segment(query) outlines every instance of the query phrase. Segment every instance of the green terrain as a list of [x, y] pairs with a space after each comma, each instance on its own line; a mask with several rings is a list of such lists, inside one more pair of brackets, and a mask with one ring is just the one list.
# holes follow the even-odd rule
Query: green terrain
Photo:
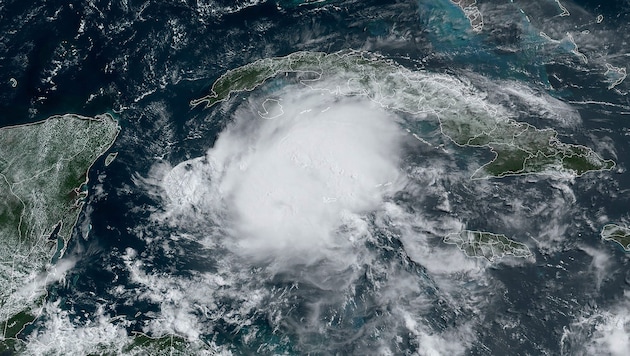
[[45, 121], [0, 129], [0, 240], [0, 321], [2, 325], [2, 335], [8, 338], [20, 331], [22, 325], [32, 320], [32, 312], [29, 308], [38, 303], [45, 292], [46, 281], [54, 270], [52, 263], [63, 255], [86, 196], [87, 173], [95, 161], [108, 150], [115, 140], [120, 129], [116, 121], [107, 114], [95, 119], [71, 115], [51, 117]]
[[613, 224], [608, 224], [603, 227], [601, 234], [602, 239], [616, 242], [623, 247], [625, 251], [630, 251], [630, 229], [628, 228]]
[[516, 257], [524, 258], [532, 256], [532, 254], [526, 245], [507, 238], [505, 235], [486, 232], [464, 230], [459, 233], [448, 234], [443, 241], [448, 244], [455, 244], [459, 248], [467, 255], [473, 257], [483, 257], [489, 261], [493, 261], [509, 255]]
[[[471, 84], [451, 76], [423, 71], [413, 71], [391, 61], [367, 52], [353, 51], [342, 51], [330, 54], [319, 52], [297, 52], [284, 57], [259, 60], [227, 72], [214, 82], [210, 95], [191, 101], [191, 105], [205, 104], [209, 107], [226, 100], [234, 93], [252, 91], [269, 79], [282, 74], [292, 73], [301, 78], [300, 83], [314, 90], [321, 90], [341, 95], [365, 96], [384, 107], [411, 114], [417, 118], [436, 117], [439, 122], [442, 133], [459, 146], [480, 147], [490, 148], [496, 158], [481, 167], [472, 175], [474, 179], [526, 174], [566, 173], [578, 176], [591, 171], [612, 169], [615, 164], [612, 160], [605, 160], [587, 147], [559, 142], [557, 132], [550, 129], [538, 129], [534, 126], [511, 119], [505, 109], [498, 105], [488, 103], [481, 92]], [[422, 136], [422, 132], [414, 129], [414, 123], [408, 120], [405, 127], [413, 133]]]

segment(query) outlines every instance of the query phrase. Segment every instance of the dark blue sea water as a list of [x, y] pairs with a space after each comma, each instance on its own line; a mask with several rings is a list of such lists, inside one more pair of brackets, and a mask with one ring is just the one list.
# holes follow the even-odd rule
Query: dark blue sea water
[[[114, 350], [105, 334], [85, 332], [101, 321], [123, 331], [131, 341], [135, 332], [160, 337], [175, 335], [190, 342], [239, 354], [381, 354], [427, 354], [431, 349], [442, 354], [496, 355], [511, 354], [616, 354], [608, 335], [630, 336], [630, 316], [628, 255], [618, 244], [602, 241], [598, 233], [605, 223], [629, 224], [627, 167], [630, 162], [628, 80], [611, 87], [617, 77], [605, 71], [627, 66], [629, 1], [562, 1], [572, 15], [561, 17], [555, 1], [477, 1], [486, 25], [479, 34], [472, 31], [462, 10], [447, 0], [387, 1], [112, 1], [0, 1], [0, 123], [4, 126], [37, 121], [56, 114], [73, 113], [89, 116], [110, 112], [123, 128], [111, 151], [119, 154], [107, 168], [102, 157], [89, 173], [89, 195], [65, 258], [77, 261], [64, 280], [50, 285], [47, 303], [55, 304], [61, 316], [44, 313], [19, 336], [28, 345], [47, 335], [103, 338], [103, 350]], [[211, 109], [189, 106], [190, 100], [207, 95], [213, 82], [224, 72], [262, 58], [281, 56], [300, 50], [332, 52], [349, 48], [377, 52], [409, 68], [463, 77], [493, 95], [508, 86], [557, 99], [580, 114], [576, 124], [563, 122], [566, 116], [549, 114], [549, 110], [565, 110], [552, 103], [540, 109], [518, 107], [524, 102], [499, 93], [492, 99], [513, 107], [515, 118], [542, 128], [555, 128], [563, 142], [585, 145], [618, 163], [616, 169], [567, 180], [541, 177], [509, 177], [480, 183], [454, 177], [440, 177], [433, 183], [448, 194], [452, 209], [447, 213], [434, 207], [441, 196], [429, 192], [421, 201], [411, 193], [397, 197], [406, 211], [427, 220], [426, 232], [418, 222], [412, 230], [429, 242], [414, 248], [396, 223], [370, 223], [373, 239], [366, 243], [366, 252], [379, 257], [356, 272], [331, 270], [325, 261], [283, 273], [273, 273], [268, 265], [241, 261], [219, 246], [212, 250], [201, 242], [213, 225], [180, 226], [155, 219], [165, 209], [163, 200], [143, 183], [160, 164], [174, 165], [206, 154], [248, 94]], [[447, 215], [464, 223], [469, 229], [500, 232], [527, 244], [534, 254], [532, 260], [459, 267], [462, 259], [440, 261], [447, 273], [418, 257], [417, 249], [447, 249], [431, 227]], [[443, 143], [453, 155], [426, 152], [425, 169], [442, 160], [451, 160], [450, 167], [466, 169], [492, 154], [481, 149], [458, 149], [440, 136], [435, 127], [427, 127], [436, 143]], [[74, 327], [54, 329], [50, 321], [59, 317]], [[47, 351], [57, 354], [86, 352], [58, 346]], [[207, 276], [220, 276], [224, 282], [206, 282]], [[261, 88], [274, 94], [273, 82]], [[10, 78], [17, 79], [17, 87], [11, 88]], [[38, 353], [26, 347], [17, 352]], [[179, 321], [177, 310], [186, 311]], [[570, 33], [578, 49], [568, 40]]]

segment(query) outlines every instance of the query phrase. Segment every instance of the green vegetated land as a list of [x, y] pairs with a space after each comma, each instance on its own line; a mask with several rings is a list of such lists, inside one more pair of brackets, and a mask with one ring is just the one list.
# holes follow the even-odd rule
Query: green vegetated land
[[[300, 82], [313, 90], [324, 90], [341, 95], [363, 95], [384, 107], [408, 113], [421, 115], [432, 114], [437, 117], [443, 134], [459, 146], [486, 147], [496, 154], [496, 158], [476, 171], [471, 178], [478, 179], [513, 175], [563, 172], [578, 175], [593, 171], [613, 169], [615, 162], [603, 159], [588, 147], [559, 142], [557, 132], [549, 129], [538, 129], [534, 126], [511, 119], [504, 108], [487, 102], [479, 91], [469, 83], [449, 75], [410, 70], [392, 61], [371, 53], [359, 51], [342, 51], [330, 54], [319, 52], [297, 52], [284, 57], [262, 59], [227, 72], [214, 82], [210, 95], [191, 101], [191, 106], [205, 103], [207, 107], [228, 99], [232, 93], [254, 90], [268, 79], [280, 74], [291, 73], [308, 76]], [[414, 131], [413, 126], [410, 122], [407, 128], [419, 136], [423, 133]]]
[[486, 232], [464, 230], [458, 233], [449, 234], [444, 238], [444, 242], [448, 244], [454, 244], [459, 248], [467, 255], [473, 257], [483, 257], [489, 261], [493, 261], [509, 255], [516, 257], [525, 258], [532, 256], [532, 253], [526, 245], [508, 238], [502, 234], [497, 234]]
[[625, 251], [630, 251], [630, 230], [629, 228], [613, 224], [608, 224], [603, 227], [600, 235], [604, 240], [608, 240], [613, 241], [617, 243], [623, 247]]
[[155, 338], [142, 334], [135, 334], [132, 340], [134, 340], [123, 349], [124, 354], [134, 354], [163, 356], [182, 355], [215, 354], [211, 347], [201, 342], [191, 342], [179, 336], [169, 335]]
[[0, 307], [1, 336], [11, 337], [21, 330], [21, 325], [31, 321], [32, 317], [26, 310], [36, 301], [40, 301], [44, 291], [36, 283], [53, 259], [62, 256], [87, 194], [83, 189], [88, 171], [95, 161], [108, 150], [117, 137], [120, 127], [110, 115], [104, 115], [93, 119], [74, 115], [55, 116], [40, 122], [0, 129]]

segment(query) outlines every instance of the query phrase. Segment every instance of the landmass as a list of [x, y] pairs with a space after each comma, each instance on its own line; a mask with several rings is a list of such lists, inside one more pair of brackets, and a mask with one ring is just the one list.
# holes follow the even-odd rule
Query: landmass
[[168, 335], [160, 337], [153, 337], [140, 333], [135, 333], [131, 343], [127, 345], [122, 351], [126, 354], [138, 354], [153, 355], [157, 356], [162, 355], [168, 356], [173, 355], [187, 355], [214, 354], [209, 346], [200, 342], [191, 342], [181, 337], [174, 335]]
[[459, 248], [467, 255], [471, 257], [482, 257], [491, 262], [509, 255], [514, 257], [525, 258], [532, 256], [532, 254], [526, 245], [510, 239], [502, 234], [496, 234], [488, 232], [484, 232], [467, 230], [464, 230], [458, 233], [453, 233], [444, 237], [443, 241], [448, 244], [455, 244]]
[[561, 173], [578, 176], [588, 172], [612, 169], [616, 165], [613, 161], [602, 158], [588, 147], [561, 142], [557, 137], [557, 131], [550, 129], [539, 129], [529, 124], [512, 119], [506, 109], [498, 105], [487, 102], [483, 92], [464, 80], [450, 75], [411, 70], [378, 55], [363, 51], [346, 50], [330, 54], [319, 52], [297, 52], [284, 57], [262, 59], [227, 72], [215, 81], [210, 94], [190, 102], [193, 106], [204, 103], [209, 107], [226, 100], [234, 93], [252, 91], [269, 79], [284, 74], [296, 74], [301, 84], [314, 90], [323, 90], [340, 95], [362, 95], [386, 108], [411, 114], [416, 120], [405, 119], [405, 128], [415, 135], [422, 136], [422, 132], [417, 129], [418, 121], [433, 117], [438, 120], [442, 133], [457, 145], [462, 146], [488, 148], [495, 154], [495, 158], [478, 169], [470, 178], [479, 179], [527, 174], [554, 174]]
[[0, 307], [1, 336], [5, 339], [13, 337], [34, 318], [32, 306], [41, 302], [48, 276], [47, 270], [63, 255], [87, 193], [85, 186], [88, 180], [87, 173], [96, 160], [108, 150], [115, 140], [120, 129], [116, 121], [108, 115], [89, 118], [76, 115], [55, 116], [40, 122], [0, 129]]
[[568, 10], [560, 1], [561, 0], [555, 0], [556, 3], [559, 8], [559, 9], [563, 12], [558, 15], [559, 16], [561, 17], [570, 16], [570, 12]]
[[476, 5], [476, 0], [451, 0], [451, 2], [460, 7], [469, 21], [472, 28], [474, 32], [482, 32], [484, 23], [483, 21], [483, 17], [480, 11]]
[[104, 163], [106, 167], [110, 165], [116, 158], [118, 154], [118, 152], [114, 152], [110, 153], [106, 156], [105, 161]]
[[609, 241], [613, 241], [617, 243], [622, 246], [625, 251], [630, 251], [630, 228], [625, 227], [613, 224], [606, 224], [603, 228], [600, 234], [603, 239]]
[[609, 83], [608, 90], [612, 89], [623, 82], [627, 76], [627, 72], [625, 67], [617, 67], [610, 64], [606, 62], [606, 67], [607, 69], [604, 75]]
[[[214, 348], [200, 340], [195, 340], [191, 341], [176, 335], [166, 335], [159, 337], [152, 337], [142, 333], [137, 332], [133, 332], [129, 335], [120, 335], [119, 343], [112, 344], [106, 341], [101, 344], [98, 343], [99, 340], [91, 340], [97, 342], [90, 350], [82, 350], [88, 355], [141, 355], [162, 356], [185, 355], [211, 355], [220, 354], [220, 352]], [[19, 339], [5, 339], [0, 342], [0, 355], [27, 354], [27, 343]], [[49, 354], [44, 351], [43, 354]]]

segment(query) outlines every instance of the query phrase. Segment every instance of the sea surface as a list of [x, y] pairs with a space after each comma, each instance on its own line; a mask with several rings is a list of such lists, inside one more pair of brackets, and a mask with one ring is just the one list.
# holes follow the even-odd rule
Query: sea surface
[[[0, 125], [5, 126], [37, 121], [58, 114], [73, 113], [89, 116], [110, 112], [123, 128], [111, 151], [119, 154], [107, 168], [102, 157], [89, 173], [88, 197], [64, 259], [75, 263], [63, 280], [50, 285], [42, 315], [20, 335], [26, 353], [81, 354], [101, 350], [115, 354], [119, 343], [132, 343], [137, 332], [157, 338], [174, 336], [211, 352], [242, 354], [467, 354], [471, 355], [530, 354], [622, 354], [630, 344], [630, 275], [628, 253], [612, 241], [602, 241], [599, 233], [605, 223], [630, 224], [628, 167], [630, 163], [630, 83], [622, 78], [630, 55], [630, 3], [626, 1], [560, 1], [571, 15], [562, 16], [556, 1], [476, 1], [485, 21], [482, 31], [476, 33], [460, 8], [449, 0], [386, 1], [222, 1], [200, 0], [164, 1], [0, 1]], [[174, 166], [204, 156], [253, 100], [284, 93], [282, 80], [270, 81], [251, 93], [242, 93], [215, 108], [191, 107], [190, 101], [208, 94], [214, 81], [226, 71], [260, 59], [306, 50], [332, 52], [348, 49], [376, 52], [408, 68], [457, 76], [486, 91], [489, 99], [511, 109], [515, 119], [543, 128], [554, 128], [563, 142], [584, 145], [617, 164], [613, 170], [576, 177], [518, 176], [470, 182], [468, 173], [493, 156], [488, 150], [456, 147], [428, 124], [425, 134], [446, 152], [415, 146], [419, 155], [403, 159], [419, 189], [396, 193], [389, 202], [399, 210], [378, 209], [363, 216], [370, 236], [359, 245], [311, 262], [282, 265], [290, 256], [255, 262], [225, 246], [216, 216], [205, 210], [172, 213], [160, 182]], [[531, 259], [493, 262], [471, 258], [440, 239], [458, 224], [472, 230], [499, 232], [528, 245], [534, 255]], [[92, 339], [74, 345], [78, 337]], [[341, 262], [357, 258], [356, 265]]]

